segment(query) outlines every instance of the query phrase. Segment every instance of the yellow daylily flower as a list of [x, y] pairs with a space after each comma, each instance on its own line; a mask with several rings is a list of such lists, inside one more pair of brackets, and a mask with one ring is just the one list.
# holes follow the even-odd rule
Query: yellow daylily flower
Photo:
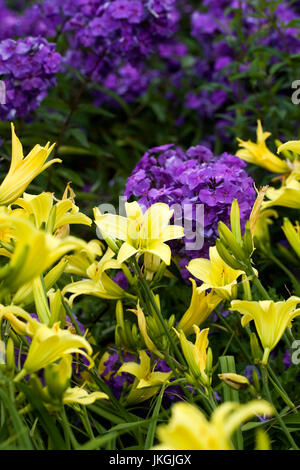
[[103, 251], [104, 245], [98, 240], [92, 240], [87, 243], [86, 248], [78, 251], [73, 255], [68, 255], [67, 258], [68, 264], [65, 271], [67, 273], [77, 275], [85, 278], [87, 270], [91, 264], [95, 261], [97, 257], [103, 257]]
[[257, 143], [250, 141], [252, 140], [244, 141], [238, 137], [239, 146], [242, 148], [236, 152], [236, 156], [250, 163], [258, 165], [267, 169], [272, 172], [279, 173], [290, 173], [291, 169], [289, 163], [289, 162], [283, 160], [278, 157], [268, 149], [265, 142], [267, 138], [272, 134], [268, 132], [264, 132], [262, 128], [261, 122], [259, 119], [257, 122]]
[[130, 362], [124, 363], [119, 369], [117, 374], [124, 372], [134, 375], [136, 378], [132, 386], [132, 388], [127, 398], [128, 403], [134, 403], [146, 400], [155, 394], [156, 394], [160, 386], [168, 381], [172, 374], [172, 371], [168, 372], [162, 372], [151, 370], [150, 358], [144, 350], [140, 350], [139, 353], [140, 363]]
[[300, 301], [300, 297], [292, 296], [288, 300], [284, 301], [275, 302], [271, 300], [256, 301], [236, 300], [232, 300], [230, 310], [235, 310], [243, 315], [241, 322], [243, 327], [247, 325], [251, 320], [254, 320], [255, 326], [265, 352], [264, 354], [263, 363], [266, 363], [271, 350], [273, 350], [281, 338], [287, 327], [291, 328], [293, 319], [300, 314], [300, 308], [295, 310], [295, 308]]
[[[16, 209], [12, 210], [12, 213], [22, 217], [33, 219], [37, 228], [41, 228], [43, 224], [47, 230], [56, 235], [61, 235], [61, 229], [72, 224], [81, 224], [90, 226], [92, 224], [92, 220], [84, 214], [80, 212], [78, 207], [69, 199], [65, 199], [58, 201], [54, 206], [54, 197], [52, 193], [46, 192], [37, 195], [33, 195], [24, 193], [22, 198], [18, 198], [10, 207], [15, 206], [20, 206]], [[54, 211], [54, 218], [53, 223], [50, 219]], [[64, 230], [64, 236], [68, 235], [67, 234], [66, 230]]]
[[178, 330], [182, 330], [187, 336], [193, 332], [193, 325], [200, 326], [207, 318], [216, 307], [220, 303], [222, 299], [219, 295], [216, 294], [212, 291], [208, 294], [204, 291], [199, 290], [194, 279], [189, 279], [192, 283], [193, 291], [191, 300], [190, 305], [179, 322], [178, 326]]
[[24, 193], [27, 187], [35, 177], [54, 163], [60, 163], [61, 159], [53, 159], [46, 163], [47, 158], [51, 153], [55, 144], [50, 147], [48, 142], [44, 148], [37, 144], [25, 158], [24, 158], [22, 145], [15, 133], [14, 126], [15, 125], [11, 124], [12, 140], [12, 158], [10, 168], [8, 173], [0, 186], [0, 205], [7, 205], [11, 203]]
[[210, 259], [200, 258], [191, 260], [187, 267], [188, 271], [195, 277], [204, 283], [198, 288], [200, 293], [208, 289], [212, 289], [222, 298], [228, 300], [234, 296], [237, 284], [237, 279], [244, 271], [233, 269], [225, 263], [218, 253], [216, 247], [210, 247], [209, 254]]
[[162, 355], [158, 350], [153, 342], [150, 337], [147, 330], [147, 323], [146, 318], [142, 309], [141, 309], [139, 301], [138, 300], [137, 308], [135, 309], [130, 309], [128, 310], [136, 314], [138, 321], [138, 325], [146, 346], [148, 350], [152, 351], [157, 355], [161, 357], [162, 357]]
[[[66, 257], [64, 257], [52, 268], [51, 268], [43, 278], [45, 289], [47, 293], [60, 278], [65, 271], [66, 267], [68, 263]], [[22, 285], [15, 293], [12, 298], [12, 302], [16, 305], [22, 304], [24, 306], [29, 305], [34, 302], [33, 287], [33, 282], [32, 280]]]
[[152, 448], [152, 450], [234, 450], [233, 446], [230, 439], [234, 431], [240, 427], [247, 420], [257, 415], [264, 415], [271, 416], [273, 413], [273, 407], [267, 402], [263, 400], [253, 400], [246, 404], [241, 404], [234, 402], [226, 402], [216, 408], [208, 422], [205, 416], [196, 406], [186, 403], [176, 403], [172, 408], [172, 415], [168, 424], [159, 426], [157, 432], [157, 437], [161, 443]]
[[[0, 322], [4, 318], [9, 321], [11, 325], [17, 334], [32, 337], [36, 332], [40, 326], [40, 323], [35, 319], [27, 312], [21, 308], [14, 305], [6, 306], [0, 305]], [[25, 321], [20, 320], [19, 317]]]
[[95, 262], [90, 265], [86, 271], [86, 275], [89, 279], [71, 283], [64, 287], [62, 291], [63, 295], [67, 293], [72, 293], [69, 299], [70, 306], [72, 305], [75, 298], [80, 295], [84, 294], [107, 299], [120, 299], [127, 295], [124, 290], [115, 283], [105, 272], [107, 269], [120, 269], [121, 267], [120, 263], [115, 259], [113, 259], [114, 253], [109, 247], [99, 262]]
[[9, 227], [13, 234], [13, 238], [15, 245], [13, 253], [9, 253], [10, 259], [8, 263], [1, 268], [3, 281], [13, 292], [23, 285], [37, 277], [52, 266], [56, 262], [68, 252], [76, 249], [85, 248], [85, 242], [75, 237], [67, 237], [63, 239], [59, 239], [43, 231], [37, 229], [30, 221], [2, 212], [0, 215], [0, 223], [2, 227]]
[[180, 238], [184, 236], [184, 228], [176, 225], [170, 226], [169, 222], [173, 214], [173, 210], [170, 210], [168, 205], [163, 203], [157, 203], [153, 205], [143, 214], [141, 208], [137, 202], [125, 203], [127, 218], [112, 214], [101, 215], [98, 209], [94, 208], [95, 223], [102, 233], [112, 238], [118, 239], [124, 242], [119, 251], [117, 260], [121, 263], [137, 253], [146, 253], [158, 256], [168, 266], [171, 261], [171, 249], [165, 242], [169, 240]]
[[72, 388], [68, 388], [64, 393], [62, 398], [63, 404], [69, 405], [78, 404], [85, 405], [89, 405], [100, 399], [109, 399], [108, 395], [102, 392], [98, 391], [92, 392], [90, 393], [81, 387], [76, 386]]
[[269, 200], [262, 203], [263, 210], [272, 206], [280, 206], [287, 207], [295, 209], [300, 209], [300, 173], [292, 173], [285, 181], [285, 183], [278, 189], [271, 187], [268, 188], [266, 195]]
[[81, 354], [88, 359], [90, 363], [90, 368], [93, 364], [93, 360], [90, 356], [92, 353], [92, 347], [84, 337], [74, 334], [67, 330], [60, 329], [59, 322], [56, 323], [50, 328], [44, 324], [41, 324], [34, 334], [28, 352], [27, 357], [22, 370], [19, 375], [22, 377], [37, 371], [56, 361], [65, 355], [75, 353]]
[[279, 153], [283, 152], [283, 154], [287, 154], [292, 160], [292, 162], [291, 166], [293, 171], [297, 173], [298, 172], [300, 172], [300, 161], [299, 157], [295, 156], [300, 154], [300, 142], [299, 140], [297, 141], [289, 141], [283, 144], [279, 145], [277, 152]]
[[189, 367], [190, 372], [193, 377], [198, 380], [199, 379], [204, 386], [209, 386], [211, 381], [207, 374], [207, 351], [209, 343], [208, 338], [209, 328], [204, 329], [200, 331], [199, 327], [193, 324], [193, 329], [196, 335], [195, 344], [188, 340], [182, 330], [178, 333], [175, 329], [176, 334], [178, 335], [183, 353]]

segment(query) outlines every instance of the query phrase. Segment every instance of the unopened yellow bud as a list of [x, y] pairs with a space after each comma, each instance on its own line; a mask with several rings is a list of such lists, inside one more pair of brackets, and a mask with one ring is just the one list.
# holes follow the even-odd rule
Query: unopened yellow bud
[[221, 374], [218, 374], [218, 377], [225, 383], [232, 388], [236, 390], [243, 390], [248, 388], [250, 384], [247, 378], [244, 376], [234, 373], [225, 373]]

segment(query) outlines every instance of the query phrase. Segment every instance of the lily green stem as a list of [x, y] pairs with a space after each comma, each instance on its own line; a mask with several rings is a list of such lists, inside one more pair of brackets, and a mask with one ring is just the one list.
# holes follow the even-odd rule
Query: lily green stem
[[282, 418], [278, 412], [272, 400], [272, 398], [269, 387], [269, 383], [268, 371], [266, 366], [261, 366], [261, 369], [263, 384], [264, 391], [267, 399], [274, 409], [274, 414], [279, 424], [291, 445], [291, 447], [295, 450], [299, 450], [299, 449], [291, 434], [285, 424]]

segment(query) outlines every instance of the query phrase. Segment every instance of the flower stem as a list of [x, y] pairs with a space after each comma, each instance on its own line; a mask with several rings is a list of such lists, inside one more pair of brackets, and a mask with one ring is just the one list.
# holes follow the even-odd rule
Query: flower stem
[[279, 424], [291, 445], [294, 450], [299, 450], [299, 449], [291, 434], [285, 424], [282, 418], [278, 412], [272, 400], [272, 398], [269, 387], [269, 383], [268, 370], [266, 366], [262, 366], [261, 369], [262, 376], [263, 380], [263, 386], [266, 397], [274, 409], [274, 414]]

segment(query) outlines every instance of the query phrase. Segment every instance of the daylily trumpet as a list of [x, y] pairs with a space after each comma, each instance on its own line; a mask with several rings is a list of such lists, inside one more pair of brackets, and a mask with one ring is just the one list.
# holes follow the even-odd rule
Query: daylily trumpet
[[46, 161], [53, 149], [55, 144], [50, 147], [48, 142], [44, 148], [37, 144], [24, 159], [22, 145], [15, 133], [14, 126], [15, 125], [11, 124], [12, 140], [12, 158], [10, 168], [8, 173], [0, 186], [0, 205], [7, 205], [11, 203], [24, 193], [27, 187], [35, 177], [54, 163], [59, 163], [62, 161], [56, 158], [46, 163]]
[[244, 141], [238, 137], [239, 146], [242, 148], [236, 152], [236, 156], [246, 161], [263, 167], [267, 169], [272, 172], [279, 173], [290, 173], [291, 169], [289, 163], [281, 159], [271, 152], [267, 147], [265, 143], [266, 139], [272, 134], [268, 132], [264, 132], [262, 128], [261, 122], [259, 119], [257, 122], [257, 142], [255, 143], [249, 140], [248, 141]]
[[203, 284], [198, 288], [200, 293], [208, 289], [212, 289], [222, 298], [228, 300], [234, 296], [237, 283], [237, 278], [245, 272], [241, 270], [236, 270], [227, 265], [219, 255], [216, 247], [210, 247], [209, 254], [210, 259], [200, 258], [191, 260], [187, 267], [188, 271], [199, 280], [203, 281]]
[[186, 335], [188, 335], [193, 332], [193, 325], [200, 326], [206, 319], [221, 301], [223, 298], [216, 294], [212, 291], [209, 293], [199, 290], [194, 279], [190, 279], [192, 283], [193, 291], [191, 300], [190, 305], [186, 312], [185, 312], [178, 325], [178, 330], [182, 330]]
[[50, 364], [45, 369], [45, 376], [46, 386], [44, 390], [49, 396], [51, 402], [51, 398], [67, 405], [79, 404], [84, 405], [88, 405], [99, 399], [109, 398], [108, 395], [102, 392], [98, 391], [90, 393], [82, 387], [74, 386], [76, 387], [69, 387], [72, 374], [72, 358], [71, 354], [66, 354], [60, 359], [59, 363]]
[[63, 404], [70, 405], [74, 404], [89, 405], [100, 399], [109, 399], [108, 395], [102, 392], [98, 391], [92, 392], [90, 393], [81, 387], [76, 386], [72, 388], [68, 388], [64, 393], [62, 400], [63, 400]]
[[[18, 380], [27, 374], [30, 374], [39, 370], [54, 362], [66, 354], [77, 353], [82, 355], [88, 359], [90, 363], [90, 368], [93, 364], [93, 360], [90, 356], [92, 353], [92, 347], [84, 337], [72, 333], [67, 330], [60, 329], [59, 322], [54, 324], [52, 328], [50, 328], [44, 324], [41, 324], [34, 334], [32, 340], [23, 368], [15, 380]], [[83, 351], [84, 348], [87, 352]]]
[[269, 416], [273, 414], [273, 407], [267, 402], [263, 400], [255, 400], [245, 404], [241, 404], [233, 402], [226, 402], [219, 406], [212, 415], [209, 422], [204, 415], [196, 406], [184, 402], [176, 403], [172, 408], [172, 416], [168, 424], [158, 426], [157, 436], [161, 443], [153, 448], [153, 450], [234, 450], [230, 439], [234, 431], [240, 427], [240, 425], [255, 415], [267, 415]]
[[295, 209], [300, 209], [300, 173], [292, 173], [286, 180], [284, 184], [278, 189], [272, 188], [274, 187], [269, 187], [266, 193], [266, 197], [270, 200], [263, 201], [262, 206], [263, 210], [272, 206], [280, 206], [287, 207]]
[[15, 206], [20, 206], [17, 208], [12, 210], [12, 214], [17, 214], [18, 216], [33, 220], [37, 228], [44, 226], [47, 231], [63, 238], [61, 234], [68, 235], [67, 231], [64, 229], [64, 233], [62, 233], [62, 229], [70, 224], [92, 225], [92, 220], [84, 214], [80, 212], [78, 207], [73, 203], [71, 199], [63, 199], [59, 201], [54, 205], [54, 197], [52, 193], [45, 192], [38, 195], [33, 195], [24, 193], [22, 198], [18, 198], [10, 207]]
[[150, 359], [145, 350], [141, 350], [139, 353], [140, 363], [130, 362], [126, 362], [119, 368], [118, 373], [126, 372], [135, 376], [136, 378], [127, 399], [128, 403], [137, 403], [145, 400], [156, 394], [160, 386], [168, 381], [172, 374], [172, 372], [162, 372], [151, 370]]
[[175, 330], [179, 338], [184, 356], [187, 362], [192, 377], [197, 380], [199, 379], [202, 385], [206, 386], [210, 385], [211, 380], [208, 374], [211, 364], [209, 364], [211, 357], [207, 353], [208, 343], [209, 345], [208, 337], [209, 329], [207, 328], [200, 331], [199, 327], [193, 325], [194, 333], [195, 331], [196, 337], [195, 344], [188, 340], [182, 330], [178, 332]]
[[8, 227], [11, 231], [15, 246], [12, 253], [7, 254], [10, 258], [9, 262], [0, 269], [0, 275], [5, 285], [9, 285], [10, 290], [14, 292], [21, 286], [37, 277], [52, 266], [56, 262], [68, 252], [77, 249], [84, 248], [86, 244], [80, 239], [70, 236], [63, 239], [59, 239], [43, 231], [37, 229], [31, 222], [24, 219], [8, 213], [2, 212], [0, 215], [0, 223], [2, 227]]
[[111, 259], [114, 257], [114, 253], [109, 247], [99, 262], [92, 263], [88, 268], [86, 272], [88, 279], [71, 283], [64, 287], [63, 292], [62, 290], [63, 295], [67, 293], [72, 293], [69, 299], [70, 306], [77, 296], [84, 294], [107, 299], [120, 299], [127, 295], [125, 291], [114, 282], [105, 272], [107, 269], [120, 269], [122, 265], [115, 259]]
[[176, 225], [170, 226], [169, 222], [173, 214], [173, 210], [170, 210], [168, 205], [163, 203], [157, 203], [153, 205], [143, 214], [141, 208], [137, 202], [125, 203], [127, 218], [112, 214], [101, 215], [98, 209], [94, 209], [95, 223], [103, 234], [115, 239], [121, 240], [124, 242], [118, 253], [118, 261], [122, 263], [132, 256], [139, 253], [146, 253], [158, 256], [168, 266], [171, 261], [171, 249], [165, 242], [169, 240], [180, 238], [184, 236], [184, 228]]
[[254, 320], [255, 326], [263, 347], [265, 351], [264, 352], [263, 363], [267, 363], [268, 357], [271, 350], [273, 350], [281, 338], [284, 332], [287, 327], [291, 328], [293, 319], [300, 314], [300, 308], [295, 309], [300, 302], [300, 297], [292, 296], [288, 300], [284, 301], [275, 302], [271, 300], [256, 301], [232, 300], [230, 310], [235, 310], [243, 315], [241, 322], [243, 327], [247, 325], [251, 320]]

